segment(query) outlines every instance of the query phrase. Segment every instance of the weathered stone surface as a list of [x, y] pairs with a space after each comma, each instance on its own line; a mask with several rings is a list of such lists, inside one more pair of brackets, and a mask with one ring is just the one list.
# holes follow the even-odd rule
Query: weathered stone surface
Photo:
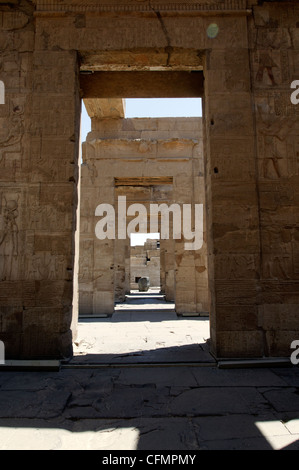
[[133, 450], [145, 449], [150, 451], [171, 450], [177, 451], [220, 449], [298, 449], [298, 396], [296, 392], [299, 376], [297, 367], [272, 369], [266, 368], [225, 370], [214, 367], [130, 367], [93, 369], [63, 368], [58, 372], [2, 371], [0, 375], [0, 450], [32, 449]]
[[145, 282], [145, 287], [160, 287], [161, 283], [160, 274], [160, 248], [158, 245], [156, 240], [147, 240], [143, 246], [132, 246], [130, 252], [131, 252], [130, 261], [130, 286], [133, 290], [140, 287], [141, 278], [148, 278], [148, 282], [149, 283]]
[[[187, 72], [200, 87], [204, 97], [204, 153], [199, 152], [198, 144], [190, 136], [190, 130], [182, 137], [184, 122], [165, 129], [165, 121], [159, 123], [159, 138], [155, 138], [157, 122], [151, 124], [120, 122], [112, 130], [103, 113], [84, 148], [87, 165], [82, 167], [82, 186], [90, 187], [100, 174], [102, 194], [108, 204], [114, 201], [113, 179], [119, 160], [119, 152], [123, 149], [123, 163], [133, 169], [128, 176], [137, 178], [150, 172], [152, 177], [173, 176], [174, 199], [184, 203], [192, 194], [183, 187], [191, 174], [194, 183], [204, 182], [206, 206], [206, 239], [209, 256], [208, 269], [204, 272], [205, 263], [189, 266], [190, 278], [196, 279], [196, 296], [192, 295], [193, 287], [184, 295], [186, 275], [182, 275], [176, 288], [178, 309], [184, 311], [192, 300], [192, 310], [210, 301], [212, 349], [216, 356], [235, 355], [289, 355], [289, 341], [299, 336], [298, 320], [293, 312], [298, 308], [299, 253], [298, 248], [298, 105], [291, 102], [291, 82], [298, 80], [298, 2], [243, 0], [196, 0], [178, 5], [169, 0], [161, 1], [154, 10], [147, 2], [132, 1], [92, 2], [88, 5], [76, 0], [67, 3], [37, 1], [30, 3], [12, 1], [13, 9], [1, 0], [0, 63], [0, 79], [5, 86], [5, 103], [0, 105], [0, 305], [1, 340], [5, 338], [8, 354], [20, 357], [46, 354], [54, 358], [71, 354], [71, 337], [75, 334], [77, 313], [78, 226], [78, 208], [80, 99], [84, 97], [84, 90], [80, 88], [80, 72], [111, 73], [150, 72], [166, 73]], [[88, 218], [93, 211], [93, 193], [86, 191], [86, 212], [81, 220], [85, 236], [94, 224]], [[169, 267], [165, 267], [164, 286], [170, 290], [179, 265]], [[98, 259], [90, 246], [82, 274], [86, 287], [89, 259]], [[94, 304], [91, 289], [84, 291], [84, 312]], [[112, 270], [114, 261], [106, 256], [103, 269]], [[202, 300], [201, 289], [209, 281], [209, 295]], [[173, 253], [181, 253], [180, 242], [176, 240]], [[227, 314], [229, 307], [237, 314], [237, 320]], [[57, 327], [63, 309], [63, 329]], [[45, 328], [45, 311], [48, 307], [49, 313]], [[102, 159], [102, 168], [95, 163], [96, 159]], [[257, 307], [260, 321], [256, 327]], [[199, 199], [201, 194], [194, 190], [194, 196]], [[266, 306], [274, 306], [271, 315]], [[26, 319], [27, 309], [34, 309]]]
[[[81, 229], [79, 292], [80, 311], [85, 314], [111, 314], [114, 309], [114, 301], [124, 301], [126, 290], [139, 287], [135, 281], [138, 277], [149, 276], [151, 286], [162, 288], [167, 300], [175, 300], [177, 313], [209, 311], [207, 276], [206, 239], [202, 248], [194, 251], [185, 253], [178, 240], [174, 240], [172, 221], [169, 217], [169, 236], [165, 240], [161, 234], [159, 256], [155, 256], [146, 248], [146, 257], [133, 257], [140, 247], [131, 248], [131, 264], [128, 233], [135, 216], [126, 214], [128, 207], [133, 204], [142, 204], [147, 212], [143, 222], [147, 227], [140, 232], [161, 232], [161, 223], [154, 230], [150, 222], [150, 212], [151, 204], [165, 204], [169, 207], [174, 203], [179, 204], [182, 210], [183, 204], [204, 203], [204, 191], [189, 191], [189, 188], [203, 187], [203, 176], [197, 175], [197, 162], [203, 163], [201, 118], [123, 119], [112, 119], [107, 116], [102, 127], [97, 117], [92, 118], [93, 130], [88, 136], [83, 148], [82, 182], [81, 187]], [[97, 205], [103, 203], [113, 204], [115, 212], [115, 239], [96, 239], [95, 226], [97, 220], [94, 216]], [[125, 197], [125, 239], [118, 239], [118, 222], [123, 210], [118, 201], [120, 197]], [[201, 257], [200, 267], [195, 267], [194, 256]], [[179, 258], [175, 257], [175, 253], [183, 252]], [[194, 145], [198, 147], [197, 152], [193, 153]], [[187, 299], [185, 292], [191, 291]], [[109, 175], [103, 182], [103, 175]]]
[[139, 279], [138, 284], [139, 291], [145, 292], [149, 290], [148, 289], [150, 285], [150, 281], [149, 277], [143, 277]]

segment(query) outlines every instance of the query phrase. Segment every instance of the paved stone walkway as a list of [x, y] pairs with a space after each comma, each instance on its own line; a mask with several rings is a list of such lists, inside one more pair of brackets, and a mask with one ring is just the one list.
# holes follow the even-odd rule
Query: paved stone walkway
[[299, 449], [299, 368], [233, 369], [220, 369], [214, 366], [194, 367], [182, 366], [152, 367], [136, 366], [89, 368], [63, 368], [56, 372], [22, 372], [10, 371], [0, 372], [0, 449], [48, 449], [151, 450], [266, 449]]
[[150, 293], [127, 296], [126, 302], [117, 304], [112, 318], [87, 318], [81, 319], [77, 338], [74, 347], [74, 358], [72, 362], [77, 364], [96, 363], [115, 364], [140, 363], [168, 363], [197, 362], [206, 363], [215, 362], [214, 358], [210, 356], [208, 342], [209, 336], [209, 317], [180, 317], [176, 315], [173, 303], [165, 302], [164, 297], [160, 295]]
[[[117, 312], [116, 315], [131, 315], [130, 321], [107, 319], [96, 321], [85, 320], [80, 323], [77, 349], [73, 360], [53, 371], [0, 371], [0, 449], [57, 450], [79, 449], [86, 450], [165, 450], [184, 451], [229, 449], [257, 450], [299, 449], [299, 367], [221, 368], [209, 353], [207, 347], [208, 319], [177, 319], [172, 312], [164, 312], [164, 321], [159, 323], [152, 317], [139, 321], [142, 317], [136, 312]], [[135, 337], [133, 345], [131, 336], [134, 331]]]

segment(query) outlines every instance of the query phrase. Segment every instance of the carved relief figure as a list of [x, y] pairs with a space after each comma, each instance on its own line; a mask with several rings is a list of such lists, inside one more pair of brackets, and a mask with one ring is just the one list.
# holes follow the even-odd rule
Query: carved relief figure
[[0, 270], [1, 280], [7, 280], [11, 279], [12, 271], [13, 261], [17, 259], [18, 253], [18, 226], [16, 220], [18, 216], [18, 202], [15, 200], [9, 200], [5, 201], [5, 205], [3, 210], [0, 214], [0, 261], [1, 259]]
[[284, 162], [284, 157], [278, 150], [275, 137], [269, 136], [265, 136], [264, 140], [266, 157], [264, 160], [264, 170], [263, 168], [264, 177], [270, 179], [274, 179], [279, 178], [284, 175], [284, 170], [283, 166]]
[[260, 54], [258, 63], [259, 67], [256, 76], [256, 80], [260, 82], [264, 81], [263, 80], [265, 70], [266, 71], [271, 82], [273, 86], [277, 85], [274, 78], [273, 71], [273, 67], [278, 67], [277, 65], [272, 59], [268, 53], [264, 52]]
[[24, 132], [23, 113], [22, 107], [18, 106], [13, 106], [13, 113], [8, 121], [8, 125], [4, 127], [0, 133], [0, 164], [3, 163], [2, 160], [5, 160], [4, 157], [7, 152], [21, 152], [21, 144], [22, 136]]
[[293, 134], [295, 137], [298, 126], [298, 117], [295, 115], [287, 116], [283, 106], [278, 107], [277, 103], [283, 101], [278, 99], [274, 99], [274, 111], [267, 110], [266, 105], [258, 105], [257, 109], [259, 121], [259, 125], [258, 129], [263, 148], [262, 152], [263, 162], [263, 178], [276, 179], [283, 177], [291, 176], [294, 170], [291, 167], [291, 157], [287, 149], [288, 138], [292, 138]]

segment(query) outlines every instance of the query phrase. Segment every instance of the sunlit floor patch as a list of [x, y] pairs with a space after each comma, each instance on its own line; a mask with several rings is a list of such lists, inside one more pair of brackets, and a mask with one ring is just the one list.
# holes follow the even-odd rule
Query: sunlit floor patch
[[138, 445], [139, 437], [139, 430], [135, 428], [114, 428], [96, 431], [76, 432], [72, 432], [68, 430], [55, 428], [51, 429], [47, 428], [26, 428], [0, 427], [1, 442], [0, 446], [0, 450], [26, 450], [29, 448], [32, 450], [136, 450]]
[[140, 294], [136, 292], [127, 297], [127, 301], [116, 305], [115, 311], [111, 318], [91, 318], [79, 319], [78, 330], [78, 335], [74, 343], [74, 356], [71, 363], [105, 363], [146, 362], [151, 363], [164, 362], [168, 363], [191, 362], [216, 362], [210, 354], [207, 342], [210, 336], [209, 327], [209, 317], [193, 317], [187, 318], [178, 316], [175, 311], [175, 304], [163, 301], [163, 296]]
[[276, 420], [270, 421], [259, 421], [255, 423], [260, 432], [271, 446], [273, 450], [281, 450], [285, 448], [290, 447], [299, 440], [299, 420], [293, 420], [297, 421], [296, 430], [296, 434], [291, 434], [288, 428], [288, 424], [284, 424], [282, 421]]

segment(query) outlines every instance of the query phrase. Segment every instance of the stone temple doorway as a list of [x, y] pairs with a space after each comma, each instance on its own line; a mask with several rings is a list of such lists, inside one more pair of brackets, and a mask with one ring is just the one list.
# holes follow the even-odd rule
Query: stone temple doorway
[[[171, 291], [171, 286], [175, 285], [175, 294], [171, 294], [176, 305], [177, 314], [208, 312], [209, 308], [206, 241], [205, 228], [205, 196], [202, 127], [201, 118], [124, 119], [123, 98], [87, 98], [85, 102], [92, 118], [92, 130], [83, 146], [83, 159], [81, 178], [80, 266], [79, 277], [79, 309], [81, 314], [94, 315], [113, 314], [115, 300], [120, 301], [128, 290], [129, 243], [128, 234], [119, 234], [119, 226], [130, 231], [130, 224], [136, 231], [136, 213], [139, 219], [143, 213], [140, 206], [146, 211], [145, 219], [148, 218], [149, 208], [155, 201], [157, 207], [166, 206], [169, 228], [168, 235], [162, 237], [160, 243], [164, 256], [165, 266], [166, 289]], [[191, 236], [182, 231], [182, 227], [173, 226], [171, 220], [177, 208], [181, 211], [187, 205], [189, 209]], [[195, 206], [202, 206], [201, 242], [195, 251], [189, 242], [191, 237], [194, 241], [195, 223], [193, 211]], [[105, 233], [103, 220], [96, 217], [104, 215], [105, 204], [113, 207], [111, 234]], [[196, 96], [200, 94], [201, 80], [197, 79], [197, 91], [187, 89], [190, 94]], [[164, 73], [161, 93], [166, 93], [163, 88], [166, 84], [168, 72]], [[96, 225], [101, 226], [102, 233], [99, 237], [95, 232]], [[138, 96], [140, 89], [133, 89], [121, 93], [134, 93]], [[160, 210], [158, 224], [164, 223], [164, 216]], [[120, 211], [128, 211], [123, 221]], [[180, 216], [180, 224], [184, 216], [183, 212]], [[191, 81], [193, 87], [195, 82], [193, 77]], [[126, 73], [124, 82], [129, 79]], [[146, 92], [151, 96], [151, 90]], [[183, 95], [188, 93], [180, 91]], [[93, 74], [91, 84], [94, 80]]]
[[[81, 185], [80, 259], [79, 268], [79, 321], [84, 319], [85, 336], [88, 337], [88, 325], [95, 319], [111, 331], [116, 322], [122, 322], [121, 331], [129, 320], [128, 334], [131, 352], [116, 354], [117, 357], [150, 361], [164, 356], [164, 360], [183, 361], [188, 357], [195, 362], [205, 355], [199, 343], [205, 346], [209, 335], [206, 236], [194, 257], [194, 250], [184, 250], [186, 240], [180, 234], [174, 238], [173, 213], [168, 214], [170, 236], [154, 241], [156, 246], [147, 246], [145, 253], [133, 253], [130, 246], [129, 229], [130, 223], [136, 228], [136, 214], [141, 218], [140, 204], [147, 210], [152, 203], [168, 205], [193, 205], [200, 202], [204, 207], [204, 176], [202, 126], [201, 118], [124, 118], [123, 98], [92, 98], [84, 100], [92, 120], [92, 130], [83, 146]], [[198, 333], [196, 341], [193, 334], [186, 333], [183, 341], [181, 337], [167, 349], [165, 341], [156, 341], [153, 347], [153, 338], [143, 334], [147, 343], [151, 343], [153, 349], [143, 348], [142, 353], [138, 344], [139, 333], [135, 332], [135, 338], [131, 338], [135, 327], [143, 322], [149, 332], [149, 326], [162, 322], [168, 331], [165, 322], [176, 322], [179, 317], [182, 321], [171, 329], [172, 341], [175, 336], [175, 330], [182, 332], [183, 321], [188, 331], [191, 326], [186, 317], [199, 320], [204, 328], [196, 328]], [[113, 204], [116, 224], [114, 228], [117, 233], [120, 220], [119, 210], [125, 202], [127, 212], [125, 221], [128, 232], [126, 237], [120, 238], [107, 236], [97, 240], [94, 234], [98, 218], [94, 216], [97, 204]], [[159, 276], [159, 282], [155, 279], [147, 293], [139, 292], [137, 280], [147, 273], [135, 271], [139, 262], [145, 269], [158, 264], [159, 275], [151, 273], [150, 277]], [[96, 360], [114, 360], [114, 354], [101, 343], [102, 354]], [[83, 360], [84, 342], [79, 338], [76, 348], [78, 360]], [[180, 348], [182, 354], [181, 359], [173, 354], [172, 348]], [[95, 334], [89, 344], [99, 344]], [[160, 232], [162, 215], [159, 213], [159, 224], [157, 228]], [[109, 337], [103, 331], [99, 331], [99, 337]], [[149, 229], [149, 209], [146, 215]], [[155, 256], [155, 250], [159, 251], [159, 256]], [[194, 230], [194, 218], [191, 226]]]
[[[1, 164], [0, 253], [2, 264], [0, 288], [0, 340], [4, 342], [6, 357], [12, 359], [70, 358], [76, 333], [77, 303], [74, 294], [77, 266], [76, 249], [79, 132], [81, 100], [121, 99], [126, 96], [182, 96], [186, 93], [204, 97], [205, 185], [210, 299], [211, 349], [217, 358], [256, 358], [290, 356], [290, 345], [298, 336], [299, 275], [298, 262], [298, 107], [291, 102], [291, 85], [298, 77], [297, 63], [296, 20], [298, 2], [243, 0], [192, 0], [178, 3], [168, 0], [155, 4], [138, 0], [48, 2], [41, 0], [25, 4], [16, 2], [13, 9], [2, 2], [3, 65], [0, 78], [5, 86], [5, 105], [1, 105]], [[176, 252], [176, 311], [183, 312], [192, 305], [197, 312], [201, 302], [200, 290], [202, 263], [196, 254], [184, 253], [179, 243]], [[174, 143], [144, 142], [144, 135], [128, 143], [126, 158], [136, 160], [134, 177], [146, 175], [150, 160], [152, 172], [149, 176], [160, 176], [167, 158], [157, 159], [156, 151], [169, 149]], [[109, 139], [113, 139], [115, 128], [103, 119], [98, 134], [96, 122], [88, 145], [89, 160], [83, 179], [96, 177], [96, 167], [93, 155], [107, 156]], [[109, 306], [113, 270], [110, 265], [111, 245], [106, 246], [107, 261], [100, 265], [94, 282], [102, 285], [93, 299], [86, 288], [85, 302], [96, 306], [98, 300], [106, 299]], [[180, 172], [176, 185], [182, 203], [189, 194], [184, 187], [200, 187], [196, 178], [201, 178], [199, 171], [190, 178]], [[109, 164], [103, 173], [96, 204], [100, 196], [110, 203], [114, 200]], [[84, 241], [90, 258], [98, 259], [98, 252], [86, 237]], [[166, 162], [173, 168], [184, 155], [185, 144], [176, 148], [176, 161]], [[90, 209], [94, 224], [96, 217], [92, 207], [94, 196], [90, 193]], [[106, 160], [117, 167], [114, 150]], [[177, 289], [187, 275], [190, 280], [184, 289]], [[115, 127], [125, 121], [115, 118]]]
[[139, 234], [134, 234], [135, 237], [131, 235], [130, 246], [130, 294], [135, 291], [142, 292], [146, 292], [150, 289], [152, 290], [161, 291], [161, 274], [160, 241], [160, 233], [154, 234], [148, 233], [142, 234], [140, 233], [140, 237], [138, 237]]

